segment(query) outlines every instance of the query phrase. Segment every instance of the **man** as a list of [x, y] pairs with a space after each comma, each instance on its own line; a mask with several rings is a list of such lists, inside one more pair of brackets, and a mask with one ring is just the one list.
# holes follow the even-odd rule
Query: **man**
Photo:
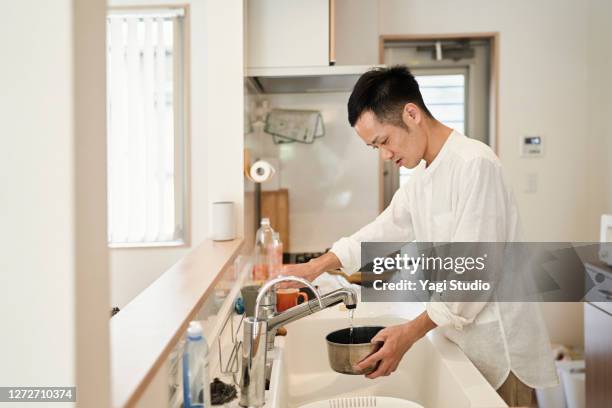
[[[415, 169], [409, 181], [396, 192], [390, 204], [375, 220], [352, 235], [336, 242], [328, 253], [305, 264], [286, 266], [284, 274], [301, 276], [312, 280], [325, 271], [341, 267], [350, 274], [360, 269], [360, 243], [370, 241], [465, 242], [511, 242], [520, 240], [520, 226], [517, 205], [502, 176], [501, 164], [491, 149], [481, 142], [471, 139], [435, 120], [425, 105], [416, 80], [405, 66], [370, 70], [357, 81], [348, 103], [348, 120], [366, 145], [379, 150], [382, 158], [399, 166]], [[533, 389], [556, 385], [557, 379], [546, 331], [537, 305], [529, 303], [463, 302], [430, 302], [423, 313], [414, 320], [382, 330], [372, 341], [384, 341], [383, 348], [359, 364], [361, 369], [379, 360], [378, 369], [367, 377], [374, 378], [388, 375], [395, 371], [406, 351], [429, 331], [436, 327], [460, 347], [510, 406], [530, 406], [534, 404]]]

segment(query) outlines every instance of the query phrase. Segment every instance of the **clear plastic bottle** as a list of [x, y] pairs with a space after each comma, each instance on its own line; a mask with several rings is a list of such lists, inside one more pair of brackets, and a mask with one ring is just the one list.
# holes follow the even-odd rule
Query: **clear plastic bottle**
[[273, 232], [273, 238], [271, 243], [268, 249], [268, 267], [269, 277], [275, 277], [282, 273], [283, 257], [283, 245], [281, 241], [279, 232]]
[[211, 406], [210, 399], [209, 362], [208, 359], [208, 347], [206, 339], [204, 338], [202, 326], [197, 321], [191, 321], [187, 333], [187, 339], [183, 356], [183, 408], [207, 408]]
[[270, 220], [267, 218], [262, 218], [260, 228], [257, 230], [255, 244], [255, 254], [253, 276], [253, 281], [264, 281], [268, 279], [269, 275], [268, 267], [270, 262], [269, 249], [273, 242], [273, 235], [274, 231], [270, 225]]

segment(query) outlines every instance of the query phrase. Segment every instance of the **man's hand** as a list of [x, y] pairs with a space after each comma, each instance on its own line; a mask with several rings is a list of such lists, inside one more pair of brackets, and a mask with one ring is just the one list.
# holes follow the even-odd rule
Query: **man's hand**
[[436, 327], [435, 322], [434, 324], [425, 311], [414, 320], [407, 323], [388, 327], [380, 331], [371, 341], [373, 343], [380, 342], [384, 342], [383, 346], [375, 353], [358, 363], [354, 368], [362, 370], [379, 362], [377, 369], [365, 377], [372, 379], [382, 376], [388, 376], [396, 370], [405, 353], [411, 348], [414, 343], [422, 337], [430, 330]]
[[[309, 261], [308, 263], [294, 264], [290, 264], [284, 265], [281, 274], [285, 276], [294, 276], [303, 278], [309, 281], [312, 281], [318, 277], [322, 272], [319, 272]], [[299, 287], [304, 286], [297, 282], [285, 282], [278, 286], [286, 288], [295, 287]]]
[[396, 370], [403, 356], [412, 346], [417, 339], [411, 331], [410, 323], [388, 327], [382, 330], [372, 339], [371, 343], [384, 342], [383, 346], [375, 353], [361, 361], [356, 367], [358, 369], [364, 369], [379, 362], [377, 369], [365, 377], [372, 379], [382, 376], [387, 376]]
[[[338, 268], [342, 265], [334, 253], [329, 252], [319, 257], [314, 259], [313, 259], [306, 263], [298, 264], [292, 264], [284, 265], [281, 274], [285, 276], [296, 276], [312, 281], [325, 271]], [[284, 288], [301, 287], [302, 285], [296, 282], [284, 282], [278, 286]]]

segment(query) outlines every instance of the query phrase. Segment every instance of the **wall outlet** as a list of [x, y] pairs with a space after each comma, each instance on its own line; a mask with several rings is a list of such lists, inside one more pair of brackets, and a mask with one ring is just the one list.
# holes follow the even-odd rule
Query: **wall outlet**
[[528, 173], [525, 180], [524, 192], [528, 194], [532, 194], [537, 193], [538, 189], [538, 174], [536, 173]]

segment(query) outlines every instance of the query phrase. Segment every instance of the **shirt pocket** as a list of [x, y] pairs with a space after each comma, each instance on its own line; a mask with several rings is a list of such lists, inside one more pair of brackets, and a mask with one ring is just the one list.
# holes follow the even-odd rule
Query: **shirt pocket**
[[452, 212], [448, 212], [439, 214], [433, 216], [433, 225], [432, 236], [434, 242], [451, 242], [452, 237], [454, 229], [454, 218]]

